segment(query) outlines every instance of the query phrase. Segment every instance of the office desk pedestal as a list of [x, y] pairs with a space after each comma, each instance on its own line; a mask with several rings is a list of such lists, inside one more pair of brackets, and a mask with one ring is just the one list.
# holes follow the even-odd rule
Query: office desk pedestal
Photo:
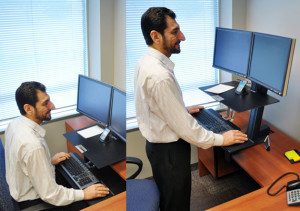
[[[90, 210], [97, 210], [102, 209], [100, 210], [125, 211], [126, 209], [126, 192], [123, 192], [110, 198], [99, 203], [84, 209], [85, 211]], [[95, 121], [85, 116], [78, 116], [80, 117], [73, 118], [65, 121], [66, 132], [72, 132], [72, 131], [87, 127], [96, 123]], [[115, 171], [125, 180], [126, 180], [126, 161], [124, 160], [110, 166]], [[68, 152], [75, 152], [79, 155], [84, 159], [84, 157], [71, 142], [67, 140], [67, 146]]]
[[215, 178], [221, 177], [234, 172], [238, 170], [239, 168], [237, 164], [234, 161], [228, 162], [223, 158], [225, 158], [225, 154], [223, 150], [219, 147], [212, 147], [210, 148], [205, 150], [201, 148], [198, 148], [198, 162], [199, 176], [203, 176], [209, 174], [209, 173]]

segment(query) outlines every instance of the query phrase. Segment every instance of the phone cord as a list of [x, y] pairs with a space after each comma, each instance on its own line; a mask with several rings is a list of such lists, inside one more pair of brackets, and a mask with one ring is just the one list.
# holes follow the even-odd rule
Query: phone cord
[[289, 172], [287, 173], [286, 173], [281, 176], [273, 182], [267, 190], [267, 194], [271, 196], [274, 196], [278, 194], [282, 189], [286, 187], [286, 185], [282, 186], [278, 191], [274, 193], [270, 193], [270, 189], [282, 178], [287, 175], [292, 174], [296, 175], [299, 181], [299, 175], [297, 173], [293, 172]]

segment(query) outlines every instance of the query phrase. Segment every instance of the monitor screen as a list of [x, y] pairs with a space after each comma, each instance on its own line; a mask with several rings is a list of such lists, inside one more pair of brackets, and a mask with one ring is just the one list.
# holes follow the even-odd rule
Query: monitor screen
[[213, 63], [213, 67], [223, 70], [236, 75], [245, 77], [247, 76], [249, 59], [250, 59], [251, 46], [252, 42], [252, 32], [232, 29], [221, 28], [217, 27], [215, 37], [215, 45]]
[[123, 92], [114, 87], [113, 88], [113, 96], [111, 112], [111, 121], [110, 126], [109, 128], [115, 133], [124, 141], [126, 141], [126, 94]]
[[295, 40], [289, 38], [271, 35], [259, 33], [254, 33], [253, 40], [253, 46], [248, 78], [256, 83], [261, 85], [266, 88], [282, 96], [286, 96], [288, 82], [290, 73], [292, 60], [294, 49], [295, 44]]
[[109, 123], [110, 106], [112, 87], [109, 85], [82, 75], [79, 75], [78, 85], [77, 106], [77, 111], [100, 123], [106, 127]]

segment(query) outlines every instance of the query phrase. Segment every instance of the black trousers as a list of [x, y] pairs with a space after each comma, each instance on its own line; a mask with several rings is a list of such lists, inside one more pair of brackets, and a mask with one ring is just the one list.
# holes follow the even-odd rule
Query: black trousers
[[154, 179], [157, 185], [160, 192], [160, 210], [163, 211], [190, 211], [191, 180], [191, 176], [190, 161], [191, 153], [190, 144], [181, 139], [176, 142], [168, 143], [151, 143], [147, 141], [146, 146], [146, 152], [151, 165]]

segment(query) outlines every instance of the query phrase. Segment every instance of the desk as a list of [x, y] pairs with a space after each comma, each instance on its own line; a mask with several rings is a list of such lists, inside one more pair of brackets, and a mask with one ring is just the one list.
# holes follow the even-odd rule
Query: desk
[[[126, 210], [126, 192], [121, 193], [101, 202], [85, 209], [83, 210], [99, 210], [101, 207], [101, 210], [105, 211], [105, 210], [109, 211], [114, 210]], [[74, 118], [65, 121], [66, 133], [71, 132], [82, 128], [87, 127], [96, 123], [95, 121], [85, 116], [82, 116]], [[111, 168], [115, 171], [125, 180], [126, 180], [126, 162], [125, 160], [112, 165], [111, 164]], [[84, 157], [71, 142], [67, 140], [67, 146], [68, 152], [75, 152], [79, 155], [84, 159]]]
[[286, 192], [284, 191], [281, 192], [275, 196], [268, 196], [266, 192], [268, 187], [264, 187], [253, 192], [240, 197], [220, 205], [210, 209], [207, 210], [212, 211], [220, 211], [220, 210], [224, 211], [228, 210], [229, 211], [235, 210], [242, 211], [257, 210], [274, 211], [281, 210], [279, 211], [290, 210], [299, 210], [299, 206], [288, 206], [287, 203], [286, 196]]
[[[291, 208], [287, 205], [286, 196], [286, 191], [282, 191], [276, 196], [272, 197], [267, 195], [266, 191], [270, 184], [275, 181], [278, 177], [287, 172], [293, 172], [300, 173], [300, 163], [292, 164], [285, 158], [284, 153], [285, 152], [292, 149], [300, 149], [300, 143], [285, 134], [276, 128], [269, 124], [268, 124], [274, 133], [270, 135], [270, 140], [271, 150], [266, 152], [263, 143], [233, 154], [232, 157], [233, 162], [226, 165], [230, 166], [232, 171], [226, 171], [230, 174], [237, 165], [243, 169], [263, 188], [241, 197], [213, 208], [213, 210], [233, 209], [239, 207], [239, 210], [255, 207], [255, 210], [261, 210], [258, 208], [263, 208], [277, 210], [273, 208], [283, 208], [279, 210], [283, 210], [286, 208]], [[216, 149], [221, 147], [214, 147], [208, 151], [198, 148], [198, 153], [200, 154], [204, 153], [209, 155], [210, 158], [217, 158], [213, 162], [208, 159], [204, 161], [199, 155], [199, 175], [201, 176], [212, 171], [213, 176], [216, 178], [225, 175], [226, 173], [222, 175], [218, 175], [219, 172], [226, 172], [222, 165], [215, 165], [221, 162], [225, 162], [224, 158], [211, 154], [216, 152]], [[237, 113], [233, 122], [244, 132], [246, 131], [249, 113], [248, 111], [245, 112]], [[272, 188], [273, 192], [276, 190], [288, 181], [296, 179], [292, 174], [291, 176], [286, 177]]]
[[126, 192], [123, 192], [119, 194], [104, 201], [100, 203], [94, 205], [82, 210], [83, 211], [100, 211], [98, 210], [105, 211], [119, 211], [126, 210]]

